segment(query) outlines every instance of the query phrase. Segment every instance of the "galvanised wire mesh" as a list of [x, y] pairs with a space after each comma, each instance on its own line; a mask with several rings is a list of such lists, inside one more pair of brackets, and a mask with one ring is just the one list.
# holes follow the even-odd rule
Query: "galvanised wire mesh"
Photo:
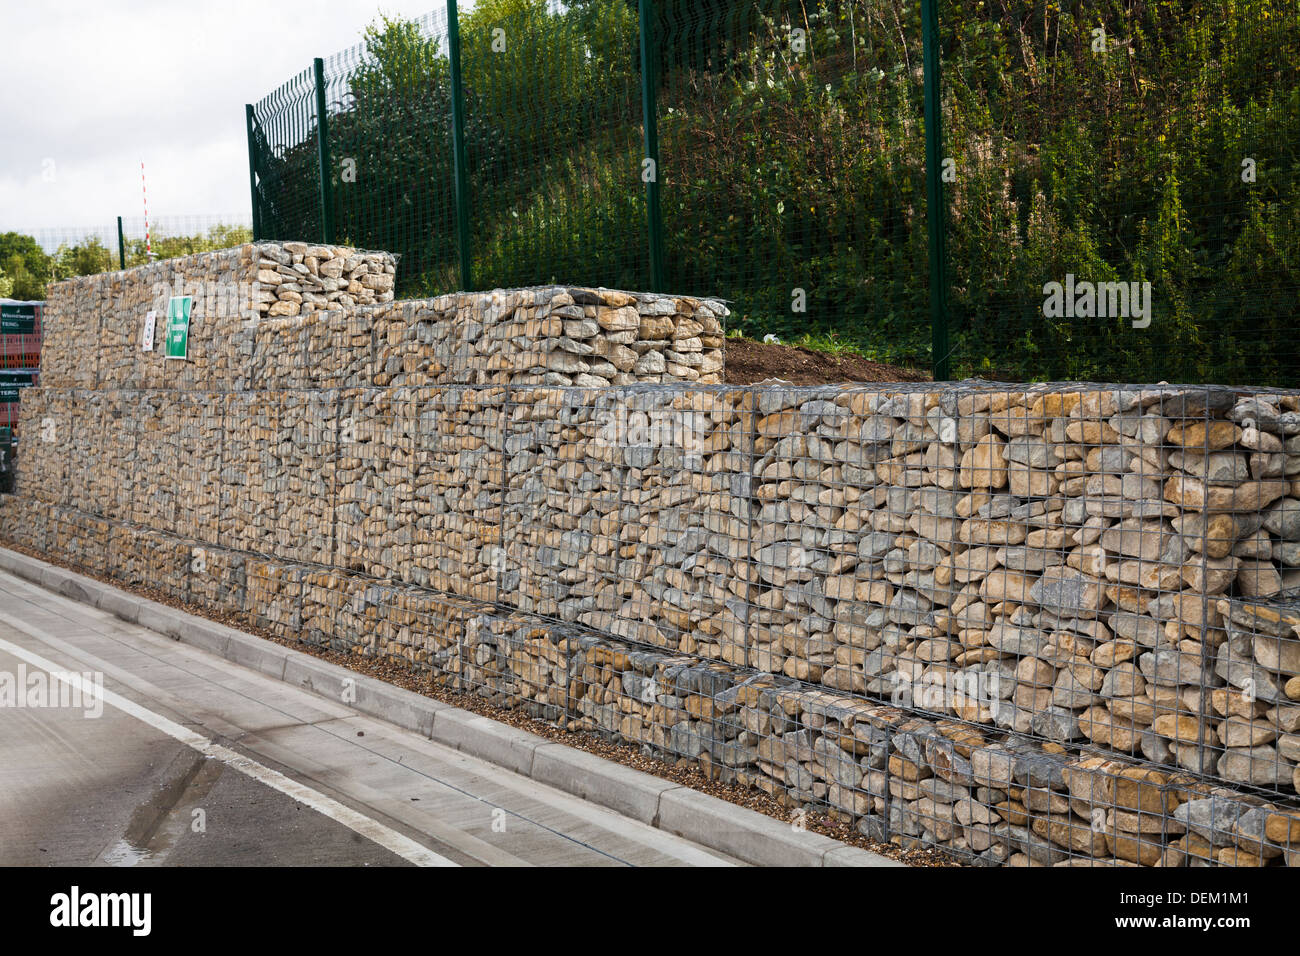
[[947, 4], [941, 12], [944, 155], [952, 161], [947, 240], [955, 373], [1011, 380], [1033, 378], [1133, 380], [1155, 374], [1169, 381], [1292, 384], [1300, 373], [1300, 353], [1292, 327], [1300, 291], [1300, 5], [1269, 0], [1157, 3], [1092, 0], [1062, 5], [1029, 3]]
[[[173, 390], [39, 389], [25, 406], [27, 446], [17, 490], [48, 522], [15, 521], [57, 554], [240, 615], [280, 637], [409, 663], [439, 686], [614, 740], [776, 795], [791, 812], [823, 812], [878, 839], [937, 847], [978, 864], [1166, 865], [1300, 862], [1300, 604], [1300, 400], [1295, 393], [1167, 386], [637, 386], [597, 389], [512, 385], [347, 388], [270, 388], [227, 394]], [[143, 498], [128, 489], [141, 461], [166, 488]], [[195, 477], [221, 471], [245, 476], [239, 487]]]
[[[245, 618], [279, 637], [412, 665], [435, 685], [613, 740], [775, 795], [792, 813], [821, 812], [878, 839], [939, 848], [973, 864], [1182, 865], [1300, 863], [1300, 487], [1300, 399], [1295, 392], [1164, 386], [853, 386], [767, 387], [636, 385], [599, 389], [526, 385], [355, 387], [377, 371], [363, 369], [347, 388], [264, 387], [233, 393], [39, 388], [24, 408], [29, 446], [20, 464], [18, 529], [53, 552]], [[128, 489], [141, 461], [167, 488], [142, 498]], [[239, 487], [195, 477], [220, 472], [245, 476]]]
[[[56, 255], [61, 249], [90, 246], [99, 246], [115, 255], [117, 250], [116, 222], [111, 221], [92, 226], [67, 226], [26, 228], [15, 227], [12, 231], [22, 235], [32, 237], [47, 255]], [[107, 267], [102, 271], [108, 271]]]
[[112, 269], [119, 269], [119, 255], [124, 252], [126, 268], [148, 263], [151, 253], [154, 261], [176, 258], [196, 253], [226, 249], [252, 241], [250, 221], [246, 213], [231, 213], [222, 215], [161, 215], [146, 222], [143, 216], [123, 216], [122, 221], [122, 243], [119, 248], [115, 225], [110, 249], [113, 262]]

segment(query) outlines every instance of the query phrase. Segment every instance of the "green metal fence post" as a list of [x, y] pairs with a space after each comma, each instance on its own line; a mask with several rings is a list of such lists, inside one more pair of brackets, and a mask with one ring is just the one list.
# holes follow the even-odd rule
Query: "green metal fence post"
[[447, 0], [447, 15], [451, 89], [454, 189], [456, 216], [458, 254], [462, 291], [472, 290], [469, 206], [469, 193], [466, 161], [464, 123], [464, 107], [461, 71], [461, 53], [456, 0]]
[[929, 237], [929, 287], [932, 330], [932, 376], [937, 382], [951, 378], [949, 356], [946, 257], [946, 210], [942, 187], [942, 154], [940, 56], [938, 32], [937, 0], [921, 0], [923, 42], [927, 217]]
[[122, 216], [117, 216], [117, 230], [119, 249], [119, 265], [122, 270], [126, 269], [123, 224]]
[[664, 292], [663, 233], [659, 182], [661, 174], [657, 132], [657, 64], [656, 21], [654, 0], [639, 0], [641, 77], [641, 89], [643, 105], [644, 153], [642, 172], [646, 187], [647, 221], [649, 240], [650, 280], [652, 292]]
[[319, 57], [314, 59], [315, 87], [317, 119], [318, 158], [320, 178], [320, 196], [322, 220], [322, 241], [326, 243], [334, 242], [333, 217], [331, 194], [331, 182], [329, 172], [328, 121], [326, 106], [323, 60]]
[[252, 221], [252, 236], [255, 241], [262, 238], [259, 207], [256, 171], [255, 126], [255, 118], [254, 109], [251, 104], [246, 104], [246, 121], [248, 145], [250, 186], [252, 209], [251, 217]]

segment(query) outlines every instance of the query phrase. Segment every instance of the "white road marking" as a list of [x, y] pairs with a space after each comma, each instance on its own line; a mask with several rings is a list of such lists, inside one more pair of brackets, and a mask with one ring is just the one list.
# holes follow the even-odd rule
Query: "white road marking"
[[[495, 806], [506, 795], [543, 805], [517, 814], [522, 820], [582, 846], [586, 839], [563, 832], [565, 827], [594, 825], [607, 834], [688, 865], [735, 866], [739, 863], [561, 790], [554, 789], [421, 736], [414, 736], [351, 710], [334, 720], [317, 720], [308, 730], [339, 738], [335, 724], [349, 728], [356, 719], [366, 728], [366, 744], [358, 744], [351, 732], [343, 733], [347, 745], [396, 764], [449, 791]], [[42, 614], [79, 628], [76, 639], [44, 635], [43, 643], [59, 655], [78, 662], [77, 670], [102, 672], [146, 704], [165, 713], [189, 714], [193, 703], [141, 677], [136, 653], [227, 691], [227, 679], [246, 670], [221, 657], [215, 658], [216, 674], [208, 673], [215, 661], [210, 653], [108, 614], [5, 571], [0, 571], [0, 599], [10, 596], [25, 609], [10, 611], [37, 628], [48, 622]], [[371, 789], [363, 777], [346, 777], [329, 781], [368, 813], [395, 819], [425, 840], [444, 845], [489, 865], [533, 865], [424, 812], [426, 805], [389, 802], [388, 791]], [[306, 773], [293, 744], [283, 753], [276, 743], [296, 729], [277, 726], [265, 737], [243, 738], [253, 756]], [[224, 728], [205, 712], [195, 729], [208, 735], [238, 737], [241, 727]], [[246, 687], [235, 692], [281, 711], [290, 721], [297, 710], [285, 709]], [[113, 649], [82, 640], [81, 629], [116, 645]], [[594, 851], [624, 862], [618, 849], [607, 851], [592, 843]], [[556, 824], [547, 812], [557, 811], [575, 819]], [[422, 758], [407, 768], [403, 755], [433, 759], [433, 766]], [[257, 674], [258, 682], [280, 683], [275, 678]], [[490, 781], [492, 800], [481, 796]], [[28, 608], [39, 616], [28, 617]]]
[[[68, 683], [84, 695], [98, 695], [107, 704], [151, 726], [209, 758], [217, 760], [288, 796], [418, 866], [459, 866], [455, 862], [351, 808], [246, 756], [217, 743], [106, 688], [101, 689], [38, 654], [0, 638], [0, 649]], [[41, 629], [0, 612], [0, 621], [39, 640], [54, 638]]]

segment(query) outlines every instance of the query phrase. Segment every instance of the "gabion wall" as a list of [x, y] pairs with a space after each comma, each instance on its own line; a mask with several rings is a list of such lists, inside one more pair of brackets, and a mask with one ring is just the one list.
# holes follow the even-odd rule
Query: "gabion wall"
[[[634, 383], [721, 382], [724, 305], [716, 300], [556, 286], [393, 302], [395, 256], [334, 246], [264, 242], [150, 264], [124, 271], [75, 278], [50, 286], [42, 361], [42, 384], [58, 389], [254, 390], [503, 383], [596, 387]], [[165, 360], [161, 345], [169, 297], [190, 296], [193, 301], [187, 361]], [[141, 350], [143, 320], [150, 309], [157, 313], [156, 349]]]
[[[615, 346], [664, 357], [663, 377], [693, 371], [657, 317], [713, 348], [700, 320], [725, 311], [715, 303], [553, 288], [392, 305], [257, 324], [247, 374], [258, 389], [36, 388], [26, 393], [18, 496], [0, 507], [0, 528], [11, 540], [115, 577], [245, 618], [286, 638], [404, 661], [446, 686], [618, 739], [848, 819], [873, 837], [931, 844], [983, 863], [1300, 863], [1300, 608], [1289, 593], [1300, 585], [1300, 393], [1176, 387], [935, 385], [742, 388], [691, 383], [581, 386], [568, 383], [606, 371], [590, 357]], [[539, 312], [559, 310], [571, 344], [601, 342], [582, 354], [527, 334]]]

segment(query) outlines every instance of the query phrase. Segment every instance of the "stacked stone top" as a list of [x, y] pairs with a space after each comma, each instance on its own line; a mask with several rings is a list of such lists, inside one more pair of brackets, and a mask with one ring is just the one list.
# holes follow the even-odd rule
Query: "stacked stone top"
[[[250, 387], [254, 338], [260, 321], [268, 317], [310, 314], [327, 308], [350, 309], [392, 300], [396, 261], [390, 253], [361, 251], [339, 246], [263, 242], [151, 263], [126, 270], [74, 278], [50, 285], [42, 359], [43, 382], [52, 387], [105, 388], [213, 388], [223, 390]], [[186, 296], [191, 298], [188, 351], [185, 361], [167, 361], [162, 347], [169, 299]], [[145, 316], [152, 310], [156, 317], [152, 351], [144, 349]]]
[[[45, 385], [56, 388], [165, 388], [231, 391], [291, 387], [363, 387], [397, 385], [506, 384], [599, 387], [634, 383], [721, 382], [725, 305], [714, 299], [562, 286], [449, 294], [427, 299], [393, 301], [397, 259], [392, 254], [324, 244], [261, 242], [154, 263], [122, 271], [72, 279], [51, 286], [42, 362]], [[184, 362], [167, 361], [162, 348], [168, 303], [176, 295], [192, 299], [188, 354]], [[154, 350], [142, 348], [146, 314], [155, 312]]]

